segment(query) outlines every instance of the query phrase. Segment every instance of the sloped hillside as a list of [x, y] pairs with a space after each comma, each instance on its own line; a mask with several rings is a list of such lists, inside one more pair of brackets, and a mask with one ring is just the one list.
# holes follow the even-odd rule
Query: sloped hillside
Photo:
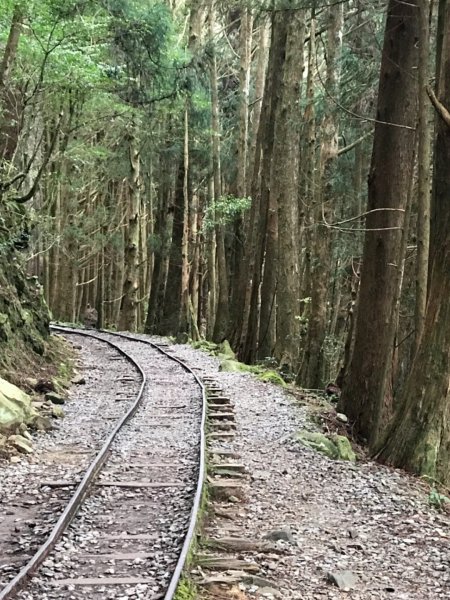
[[41, 288], [36, 278], [27, 276], [25, 272], [23, 252], [18, 248], [19, 244], [18, 239], [20, 228], [16, 217], [3, 205], [0, 214], [0, 374], [8, 378], [16, 379], [21, 375], [31, 374], [45, 352], [45, 343], [49, 335], [49, 312], [43, 298]]

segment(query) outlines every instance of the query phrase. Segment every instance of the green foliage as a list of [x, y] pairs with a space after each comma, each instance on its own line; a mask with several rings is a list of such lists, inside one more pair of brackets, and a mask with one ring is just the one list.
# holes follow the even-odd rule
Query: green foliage
[[251, 198], [237, 198], [231, 195], [226, 196], [223, 196], [213, 202], [207, 207], [203, 223], [204, 231], [209, 231], [218, 225], [225, 225], [231, 223], [237, 217], [241, 215], [251, 207]]
[[450, 498], [440, 493], [437, 489], [433, 487], [430, 491], [428, 497], [429, 504], [437, 509], [442, 510], [446, 504], [450, 504]]

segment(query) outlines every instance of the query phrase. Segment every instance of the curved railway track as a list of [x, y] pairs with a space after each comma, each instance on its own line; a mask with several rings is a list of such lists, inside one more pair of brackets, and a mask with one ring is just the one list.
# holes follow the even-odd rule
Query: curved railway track
[[[194, 534], [198, 512], [200, 507], [205, 468], [206, 387], [195, 372], [179, 358], [171, 355], [162, 345], [128, 334], [79, 330], [60, 326], [51, 326], [54, 332], [66, 335], [83, 336], [101, 341], [118, 351], [140, 374], [141, 381], [138, 393], [116, 423], [79, 482], [74, 483], [75, 489], [47, 538], [16, 576], [0, 592], [0, 600], [9, 600], [18, 596], [35, 600], [42, 597], [42, 590], [28, 592], [43, 563], [58, 552], [58, 543], [75, 525], [75, 517], [80, 515], [80, 509], [87, 511], [83, 521], [94, 533], [94, 542], [103, 536], [115, 542], [108, 546], [116, 549], [118, 543], [126, 549], [125, 553], [91, 554], [81, 567], [74, 566], [81, 576], [58, 579], [54, 582], [61, 594], [49, 593], [48, 598], [77, 598], [85, 597], [94, 598], [140, 598], [172, 600], [175, 594]], [[189, 418], [193, 407], [187, 402], [185, 414], [180, 416], [173, 405], [168, 404], [169, 414], [155, 416], [157, 423], [148, 424], [146, 419], [137, 419], [139, 411], [152, 406], [152, 387], [156, 387], [155, 370], [163, 376], [168, 367], [154, 367], [158, 362], [155, 351], [167, 366], [169, 361], [188, 376], [186, 383], [182, 382], [178, 397], [201, 402], [197, 409], [197, 447], [195, 462], [179, 457], [188, 450], [183, 448], [183, 440], [177, 441], [175, 428], [178, 418]], [[164, 469], [160, 483], [146, 481], [122, 481], [123, 470], [140, 473], [149, 471], [147, 447], [152, 445], [152, 433], [159, 428], [170, 428], [167, 434], [159, 435], [159, 440], [178, 450], [177, 460], [188, 466], [177, 470], [183, 481], [166, 481], [173, 465], [162, 463], [153, 466]], [[128, 517], [132, 526], [151, 518], [152, 511], [160, 515], [162, 510], [176, 510], [176, 502], [189, 508], [186, 526], [172, 535], [171, 514], [158, 520], [163, 523], [165, 535], [152, 542], [152, 534], [128, 535], [110, 535], [119, 527], [128, 532]], [[152, 586], [151, 558], [154, 553], [167, 562], [161, 582]], [[87, 505], [93, 495], [97, 495], [97, 509], [109, 514], [107, 526], [97, 524], [101, 515], [90, 516]], [[173, 536], [177, 537], [177, 557], [175, 565], [165, 554], [164, 543], [173, 542]], [[143, 582], [143, 595], [129, 593], [129, 586]], [[105, 570], [104, 560], [109, 564], [121, 564], [118, 577], [115, 567]], [[123, 466], [123, 456], [134, 455], [134, 463]], [[75, 552], [70, 561], [78, 560], [81, 553], [74, 542]], [[169, 378], [164, 385], [168, 390], [173, 383]], [[143, 458], [144, 462], [136, 463], [136, 453]], [[193, 398], [193, 384], [197, 387], [197, 398]], [[109, 480], [102, 480], [109, 468]], [[164, 409], [165, 405], [161, 399], [158, 406]], [[114, 577], [105, 577], [105, 572], [114, 574]], [[175, 488], [188, 488], [186, 493]], [[148, 552], [135, 551], [144, 547]], [[130, 516], [123, 519], [123, 511]], [[170, 424], [161, 421], [170, 418]], [[137, 575], [142, 571], [148, 575]]]

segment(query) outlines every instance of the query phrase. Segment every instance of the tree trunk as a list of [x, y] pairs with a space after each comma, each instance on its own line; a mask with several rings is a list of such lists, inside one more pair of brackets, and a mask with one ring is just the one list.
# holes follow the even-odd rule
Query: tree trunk
[[342, 44], [343, 10], [342, 4], [333, 6], [329, 10], [329, 19], [327, 53], [327, 74], [326, 87], [327, 91], [326, 112], [321, 124], [321, 140], [319, 170], [319, 179], [316, 191], [310, 198], [314, 198], [314, 214], [315, 228], [312, 236], [313, 246], [312, 261], [311, 302], [306, 346], [299, 378], [303, 386], [310, 388], [323, 388], [324, 347], [327, 328], [327, 300], [329, 277], [331, 269], [331, 232], [323, 223], [324, 219], [328, 222], [332, 220], [333, 210], [332, 196], [333, 192], [333, 178], [335, 165], [338, 154], [338, 123], [336, 109], [331, 98], [339, 97], [340, 63]]
[[279, 363], [291, 369], [297, 364], [300, 332], [300, 284], [299, 259], [300, 258], [298, 185], [300, 140], [300, 123], [298, 117], [303, 66], [303, 54], [305, 31], [305, 16], [303, 11], [297, 10], [292, 11], [286, 10], [285, 17], [289, 23], [286, 44], [286, 54], [275, 128], [271, 181], [271, 193], [274, 197], [274, 207], [278, 212], [278, 226], [280, 233], [278, 237], [278, 264], [276, 337], [275, 356]]
[[141, 195], [140, 192], [140, 151], [138, 139], [138, 126], [134, 123], [130, 141], [130, 184], [127, 233], [125, 246], [123, 295], [121, 309], [119, 325], [120, 329], [130, 331], [135, 331], [137, 326], [137, 294], [139, 286], [138, 279], [139, 240]]
[[404, 216], [414, 159], [415, 126], [417, 113], [417, 84], [416, 73], [417, 63], [418, 15], [417, 0], [409, 3], [389, 1], [380, 77], [376, 125], [368, 191], [368, 210], [372, 211], [367, 217], [354, 350], [347, 377], [344, 383], [341, 404], [358, 434], [369, 441], [371, 447], [375, 445], [383, 419], [383, 408], [391, 403], [388, 385], [392, 363], [395, 303], [402, 259], [400, 252]]
[[[228, 326], [229, 314], [228, 282], [223, 225], [217, 224], [216, 229], [217, 274], [218, 291], [217, 306], [215, 317], [213, 335], [213, 341], [220, 342], [225, 339]], [[211, 102], [211, 121], [212, 143], [213, 189], [213, 201], [217, 201], [221, 195], [220, 137], [219, 102], [217, 83], [217, 61], [214, 48], [212, 50], [210, 70]], [[213, 39], [214, 10], [211, 3], [209, 18], [209, 31], [210, 39]]]
[[419, 113], [418, 136], [418, 204], [417, 239], [416, 288], [415, 321], [415, 332], [414, 347], [416, 351], [424, 328], [427, 293], [428, 262], [430, 231], [430, 147], [429, 104], [426, 89], [429, 73], [430, 29], [429, 25], [430, 11], [430, 0], [419, 0], [420, 22], [419, 57]]
[[[386, 443], [380, 454], [381, 459], [393, 465], [408, 469], [446, 485], [450, 485], [450, 306], [448, 300], [450, 293], [450, 206], [448, 202], [448, 192], [450, 185], [450, 125], [439, 118], [437, 129], [434, 193], [433, 201], [436, 219], [433, 223], [433, 233], [436, 244], [436, 250], [431, 263], [429, 283], [429, 296], [423, 334], [405, 387], [394, 423]], [[444, 21], [445, 31], [442, 42], [439, 81], [436, 98], [447, 111], [450, 107], [450, 4], [440, 5], [441, 17]]]
[[[275, 274], [274, 269], [269, 270], [264, 288], [264, 297], [260, 298], [265, 304], [261, 311], [265, 314], [264, 319], [259, 319], [258, 305], [260, 297], [260, 288], [266, 249], [266, 242], [269, 214], [270, 180], [270, 168], [272, 157], [275, 117], [279, 91], [285, 55], [287, 24], [283, 17], [282, 11], [276, 11], [272, 17], [272, 35], [269, 56], [269, 66], [267, 72], [265, 90], [261, 115], [252, 185], [252, 197], [255, 204], [255, 250], [250, 258], [249, 269], [249, 286], [247, 290], [244, 311], [243, 337], [239, 349], [239, 358], [245, 362], [254, 362], [258, 343], [258, 333], [269, 328], [270, 324], [267, 320], [271, 314], [271, 308], [275, 291], [275, 283], [270, 274]], [[272, 223], [272, 245], [275, 249], [278, 243], [273, 239], [274, 229]], [[259, 158], [258, 152], [262, 153]]]

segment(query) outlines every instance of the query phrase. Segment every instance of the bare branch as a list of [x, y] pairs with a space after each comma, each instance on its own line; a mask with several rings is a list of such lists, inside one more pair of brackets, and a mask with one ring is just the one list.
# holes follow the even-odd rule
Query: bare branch
[[438, 114], [448, 127], [450, 127], [450, 113], [446, 107], [439, 101], [435, 94], [433, 89], [427, 85], [426, 90], [431, 101]]

